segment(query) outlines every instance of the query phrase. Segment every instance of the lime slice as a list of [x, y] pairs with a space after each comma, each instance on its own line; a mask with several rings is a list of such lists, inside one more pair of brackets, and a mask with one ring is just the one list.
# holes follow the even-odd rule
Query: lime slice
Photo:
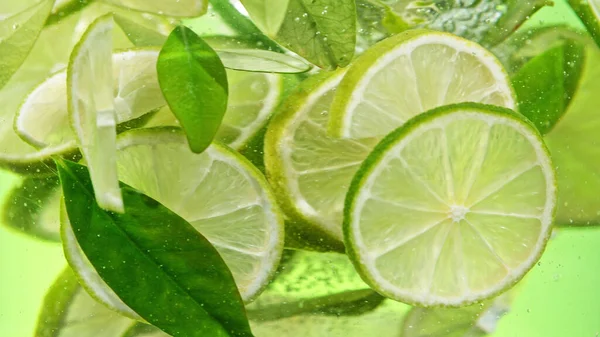
[[88, 165], [95, 194], [99, 206], [105, 209], [117, 212], [124, 212], [122, 197], [118, 182], [116, 163], [116, 122], [115, 103], [113, 98], [112, 33], [114, 23], [111, 15], [107, 15], [96, 20], [89, 27], [80, 41], [73, 50], [67, 71], [67, 94], [69, 118], [84, 158]]
[[265, 138], [265, 164], [268, 177], [285, 212], [294, 221], [285, 229], [303, 241], [314, 242], [315, 247], [328, 244], [322, 240], [337, 242], [342, 240], [342, 212], [345, 195], [354, 174], [377, 141], [373, 139], [357, 140], [340, 140], [329, 137], [326, 133], [329, 109], [338, 84], [344, 76], [343, 70], [332, 74], [320, 75], [305, 81], [288, 97], [277, 114], [270, 123]]
[[600, 0], [568, 0], [569, 4], [573, 8], [584, 24], [591, 35], [600, 47]]
[[[243, 299], [248, 302], [254, 299], [266, 286], [276, 270], [283, 248], [283, 220], [268, 186], [261, 174], [240, 155], [222, 145], [214, 144], [202, 154], [194, 154], [190, 151], [182, 132], [174, 128], [134, 129], [119, 136], [117, 163], [121, 180], [160, 202], [187, 220], [215, 246], [232, 272]], [[63, 217], [63, 244], [67, 258], [87, 289], [97, 298], [108, 306], [126, 315], [136, 317], [134, 313], [121, 302], [104, 283], [80, 251], [67, 218]]]
[[[227, 70], [227, 74], [229, 89], [228, 107], [221, 126], [216, 136], [217, 140], [237, 150], [244, 148], [252, 137], [266, 124], [279, 102], [283, 88], [283, 81], [280, 75], [265, 73], [261, 73]], [[176, 118], [169, 109], [163, 109], [148, 122], [147, 126], [175, 126], [179, 125]]]
[[[67, 108], [67, 78], [66, 71], [62, 71], [45, 80], [29, 94], [20, 108], [15, 119], [15, 132], [30, 144], [39, 148], [52, 148], [56, 147], [71, 150], [76, 148], [75, 134], [71, 128]], [[157, 81], [156, 64], [158, 53], [158, 49], [133, 49], [113, 54], [114, 100], [117, 124], [130, 123], [148, 113], [166, 105]]]
[[417, 114], [439, 106], [462, 102], [478, 102], [513, 108], [515, 107], [515, 101], [509, 78], [499, 62], [492, 54], [477, 44], [450, 34], [425, 30], [410, 30], [382, 41], [366, 52], [354, 62], [337, 90], [331, 110], [329, 132], [336, 137], [349, 138], [362, 138], [383, 136], [404, 123]]
[[[5, 225], [32, 236], [38, 238], [51, 241], [60, 241], [59, 226], [60, 228], [59, 213], [59, 205], [61, 194], [60, 183], [58, 178], [54, 176], [44, 177], [26, 176], [11, 190], [7, 198], [4, 202], [2, 210], [2, 223]], [[4, 184], [8, 183], [7, 179], [2, 179]]]
[[108, 309], [90, 297], [77, 282], [76, 278], [70, 269], [66, 269], [53, 284], [46, 295], [38, 321], [35, 336], [40, 337], [111, 337], [120, 336], [130, 328], [134, 321]]
[[344, 230], [346, 247], [355, 266], [368, 284], [380, 293], [392, 299], [424, 306], [442, 305], [461, 306], [488, 298], [510, 287], [524, 276], [541, 255], [550, 234], [556, 200], [555, 177], [547, 149], [535, 127], [522, 116], [507, 109], [471, 103], [442, 107], [418, 116], [386, 137], [372, 152], [358, 171], [349, 190], [345, 209]]

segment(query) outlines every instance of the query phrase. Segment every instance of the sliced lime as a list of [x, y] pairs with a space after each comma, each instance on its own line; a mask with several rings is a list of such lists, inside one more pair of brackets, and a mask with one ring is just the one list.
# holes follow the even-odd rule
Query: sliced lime
[[[62, 71], [45, 80], [29, 94], [20, 108], [15, 119], [15, 131], [27, 142], [39, 148], [52, 148], [56, 147], [71, 150], [76, 148], [75, 134], [71, 128], [67, 110], [67, 78], [66, 71]], [[127, 123], [161, 107], [166, 104], [157, 82], [156, 64], [158, 49], [133, 49], [113, 54], [114, 101], [117, 123]]]
[[40, 337], [112, 337], [121, 336], [135, 322], [108, 309], [90, 297], [79, 285], [76, 278], [70, 269], [66, 269], [53, 284], [46, 295], [38, 321], [35, 336]]
[[110, 14], [99, 18], [90, 25], [79, 42], [74, 48], [67, 70], [67, 94], [69, 118], [79, 146], [89, 169], [97, 201], [100, 207], [117, 212], [124, 212], [123, 202], [118, 182], [116, 163], [116, 123], [115, 102], [113, 98], [112, 33], [114, 22]]
[[351, 138], [381, 137], [421, 112], [443, 105], [462, 102], [478, 102], [513, 108], [515, 107], [515, 101], [509, 78], [499, 62], [490, 52], [475, 43], [447, 33], [424, 30], [410, 30], [382, 41], [366, 52], [353, 63], [337, 90], [332, 107], [329, 128], [330, 133], [336, 137]]
[[314, 245], [326, 245], [322, 240], [342, 241], [342, 211], [346, 192], [352, 178], [361, 163], [376, 143], [376, 139], [357, 140], [340, 140], [329, 137], [326, 132], [330, 106], [338, 84], [344, 75], [343, 70], [332, 74], [318, 76], [305, 81], [286, 99], [279, 112], [270, 123], [265, 138], [265, 164], [268, 177], [286, 214], [294, 221], [286, 230], [294, 231], [293, 235], [304, 241], [314, 241]]
[[548, 152], [536, 128], [522, 116], [506, 109], [472, 103], [467, 103], [439, 108], [416, 117], [381, 141], [362, 165], [352, 182], [345, 207], [344, 230], [346, 247], [355, 266], [368, 284], [380, 293], [393, 299], [425, 306], [441, 305], [462, 306], [488, 298], [509, 288], [526, 274], [540, 256], [550, 235], [556, 199], [555, 177]]
[[[247, 72], [231, 70], [227, 70], [228, 83], [230, 92], [227, 110], [221, 126], [217, 134], [216, 139], [237, 150], [242, 149], [249, 141], [267, 122], [279, 102], [283, 88], [283, 81], [281, 76], [275, 74]], [[178, 121], [169, 109], [162, 109], [148, 122], [147, 126], [178, 126]]]
[[[184, 134], [175, 128], [134, 129], [119, 136], [117, 163], [121, 180], [157, 200], [187, 220], [214, 245], [230, 268], [243, 299], [248, 302], [254, 299], [266, 286], [276, 270], [283, 247], [283, 220], [268, 186], [261, 174], [240, 155], [222, 145], [214, 144], [202, 154], [193, 154], [187, 145]], [[135, 317], [134, 313], [121, 302], [107, 287], [80, 252], [67, 219], [63, 216], [63, 243], [66, 256], [88, 290], [97, 298], [108, 306], [124, 314]]]

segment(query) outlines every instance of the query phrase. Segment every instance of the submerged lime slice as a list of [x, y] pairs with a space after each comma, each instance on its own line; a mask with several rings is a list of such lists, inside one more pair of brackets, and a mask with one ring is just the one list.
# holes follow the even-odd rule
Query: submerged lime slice
[[121, 336], [136, 322], [120, 315], [97, 302], [79, 285], [75, 276], [70, 269], [66, 269], [58, 278], [49, 290], [42, 305], [42, 309], [38, 319], [35, 337], [112, 337]]
[[475, 43], [447, 33], [424, 30], [410, 30], [382, 41], [366, 52], [352, 64], [338, 88], [333, 102], [329, 124], [329, 131], [333, 136], [345, 138], [355, 138], [380, 137], [403, 124], [415, 115], [436, 107], [453, 103], [466, 102], [478, 102], [511, 108], [515, 108], [515, 100], [509, 78], [499, 62], [490, 52]]
[[355, 266], [367, 282], [378, 292], [393, 299], [424, 306], [442, 305], [461, 306], [488, 298], [507, 289], [524, 276], [541, 255], [550, 234], [556, 200], [555, 176], [548, 152], [537, 130], [523, 117], [507, 109], [471, 103], [442, 107], [418, 116], [386, 137], [373, 151], [360, 168], [351, 185], [345, 209], [344, 230], [346, 247]]
[[310, 241], [317, 246], [325, 246], [329, 244], [325, 241], [342, 241], [342, 212], [345, 195], [353, 175], [361, 163], [376, 143], [376, 139], [354, 140], [342, 140], [329, 137], [326, 132], [330, 106], [337, 86], [344, 76], [343, 70], [332, 74], [320, 75], [305, 81], [287, 98], [277, 114], [270, 123], [265, 138], [265, 164], [268, 177], [286, 213], [293, 221], [285, 229], [300, 241]]
[[[231, 270], [242, 297], [247, 302], [252, 301], [268, 284], [276, 269], [283, 249], [283, 220], [275, 201], [264, 178], [245, 158], [223, 145], [214, 144], [201, 154], [193, 154], [187, 145], [185, 136], [180, 130], [173, 128], [156, 128], [152, 129], [136, 129], [119, 135], [117, 161], [120, 180], [153, 198], [183, 217], [213, 244]], [[108, 306], [126, 315], [137, 316], [121, 302], [101, 279], [80, 251], [67, 218], [62, 216], [63, 245], [69, 262], [92, 295]]]

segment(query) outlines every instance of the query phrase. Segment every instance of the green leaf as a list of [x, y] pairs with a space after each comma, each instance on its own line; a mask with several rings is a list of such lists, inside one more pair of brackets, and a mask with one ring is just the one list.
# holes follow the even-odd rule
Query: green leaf
[[263, 32], [270, 36], [275, 36], [283, 23], [290, 0], [240, 0], [248, 12], [253, 21], [258, 27]]
[[271, 36], [284, 46], [295, 52], [309, 61], [322, 68], [331, 69], [348, 65], [354, 54], [356, 42], [356, 24], [357, 18], [355, 0], [289, 0], [286, 16], [278, 32]]
[[44, 0], [12, 16], [0, 21], [0, 90], [4, 87], [23, 63], [29, 54], [43, 27], [45, 22], [48, 17], [53, 6], [54, 0]]
[[225, 68], [236, 70], [256, 72], [285, 73], [301, 73], [310, 70], [311, 66], [302, 60], [295, 57], [279, 53], [264, 50], [254, 49], [239, 49], [218, 49], [216, 51]]
[[485, 46], [493, 46], [501, 42], [513, 33], [528, 19], [539, 10], [545, 6], [553, 4], [551, 0], [529, 0], [525, 1], [521, 0], [503, 0], [501, 5], [506, 9], [502, 14], [499, 19], [486, 34], [484, 38], [480, 42]]
[[105, 211], [97, 206], [87, 168], [69, 161], [64, 161], [57, 164], [68, 215], [79, 244], [86, 256], [102, 278], [125, 303], [149, 323], [174, 336], [190, 336], [238, 337], [252, 336], [246, 316], [244, 306], [231, 273], [214, 247], [186, 221], [159, 203], [126, 185], [122, 185], [125, 213], [121, 214]]
[[46, 177], [25, 177], [20, 185], [14, 187], [5, 201], [2, 212], [2, 223], [10, 227], [27, 234], [40, 239], [56, 242], [60, 242], [60, 235], [59, 230], [60, 224], [58, 208], [61, 193], [58, 177], [52, 176]]
[[196, 17], [202, 15], [206, 12], [208, 4], [208, 0], [102, 0], [105, 2], [118, 6], [138, 11], [158, 14], [167, 16], [180, 17]]
[[201, 153], [210, 145], [220, 126], [227, 108], [228, 92], [228, 86], [225, 68], [214, 50], [190, 29], [184, 26], [177, 26], [169, 36], [160, 53], [157, 63], [157, 67], [159, 83], [164, 96], [171, 110], [179, 121], [186, 134], [191, 150], [196, 153]]
[[534, 58], [523, 67], [513, 78], [513, 85], [518, 97], [519, 111], [534, 123], [540, 132], [544, 134], [551, 129], [558, 119], [563, 114], [565, 107], [564, 86], [565, 62], [564, 58], [565, 46], [558, 46]]
[[119, 15], [114, 15], [114, 19], [115, 21], [123, 31], [127, 37], [136, 47], [155, 46], [162, 46], [166, 40], [167, 37], [161, 34], [157, 31]]

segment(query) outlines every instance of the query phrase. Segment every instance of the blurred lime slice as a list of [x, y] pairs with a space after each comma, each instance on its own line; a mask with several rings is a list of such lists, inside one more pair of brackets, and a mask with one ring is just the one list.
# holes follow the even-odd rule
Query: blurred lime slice
[[79, 285], [75, 276], [70, 269], [66, 269], [50, 288], [44, 300], [38, 320], [35, 337], [118, 337], [127, 331], [135, 322], [108, 309], [90, 297], [84, 289]]
[[478, 102], [511, 108], [515, 108], [515, 100], [509, 78], [499, 62], [492, 54], [482, 47], [472, 42], [447, 33], [424, 30], [410, 30], [387, 39], [372, 47], [353, 63], [338, 88], [332, 105], [328, 131], [335, 137], [354, 138], [380, 137], [403, 124], [417, 114], [442, 105], [463, 102]]
[[[15, 131], [25, 140], [34, 146], [41, 148], [62, 146], [68, 149], [76, 148], [75, 140], [76, 136], [71, 128], [67, 110], [67, 92], [66, 71], [62, 71], [45, 80], [29, 94], [20, 108], [15, 120]], [[158, 85], [155, 65], [158, 55], [158, 49], [133, 49], [113, 54], [112, 59], [113, 64], [114, 100], [117, 123], [120, 124], [132, 122], [148, 113], [160, 108], [166, 104]]]
[[349, 191], [344, 212], [344, 230], [346, 249], [353, 263], [363, 278], [373, 289], [392, 299], [423, 306], [463, 306], [489, 298], [511, 287], [526, 274], [539, 258], [550, 235], [556, 201], [556, 188], [552, 162], [540, 135], [533, 125], [521, 115], [503, 108], [473, 103], [465, 103], [437, 108], [416, 117], [384, 138], [367, 158], [355, 176]]
[[[215, 139], [237, 150], [244, 148], [252, 137], [256, 135], [265, 125], [273, 113], [279, 102], [283, 89], [283, 81], [282, 76], [275, 74], [238, 71], [226, 69], [230, 94], [227, 110], [220, 128]], [[179, 126], [177, 120], [169, 109], [162, 109], [148, 122], [147, 127], [160, 126]]]
[[402, 337], [482, 337], [494, 333], [498, 322], [510, 309], [514, 290], [512, 290], [501, 295], [494, 299], [462, 308], [426, 308], [416, 307], [412, 309], [404, 320]]
[[124, 8], [143, 12], [147, 12], [161, 15], [179, 17], [195, 17], [200, 16], [206, 12], [208, 4], [208, 0], [104, 0], [104, 1]]
[[[215, 144], [201, 154], [193, 154], [188, 148], [183, 132], [174, 128], [157, 128], [153, 129], [136, 129], [119, 135], [117, 163], [121, 180], [160, 202], [187, 220], [215, 246], [232, 272], [243, 299], [248, 302], [254, 299], [266, 286], [275, 272], [283, 249], [283, 221], [274, 199], [264, 178], [245, 158], [223, 145]], [[67, 258], [87, 289], [97, 298], [108, 306], [126, 315], [136, 317], [134, 313], [121, 302], [100, 278], [80, 251], [67, 218], [62, 216], [63, 244]]]

